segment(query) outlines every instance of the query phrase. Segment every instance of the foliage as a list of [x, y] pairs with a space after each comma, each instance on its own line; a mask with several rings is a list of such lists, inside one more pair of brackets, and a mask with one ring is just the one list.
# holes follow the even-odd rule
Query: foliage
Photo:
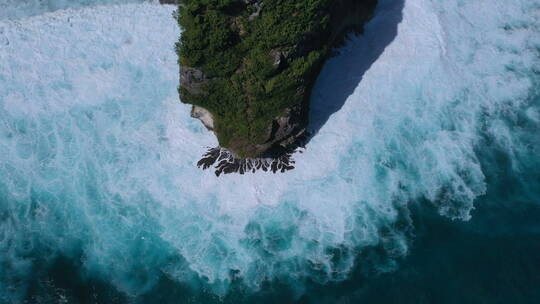
[[183, 31], [177, 49], [180, 64], [185, 67], [191, 67], [202, 71], [209, 81], [203, 85], [203, 94], [192, 94], [184, 88], [179, 88], [183, 102], [201, 106], [209, 110], [214, 116], [216, 132], [221, 146], [232, 147], [241, 154], [250, 154], [241, 149], [242, 145], [249, 146], [264, 141], [274, 118], [282, 114], [286, 108], [305, 102], [311, 85], [325, 58], [329, 52], [329, 41], [332, 37], [332, 6], [341, 0], [272, 0], [258, 1], [263, 7], [257, 16], [253, 15], [257, 10], [257, 1], [232, 0], [181, 0], [177, 14], [179, 24]]

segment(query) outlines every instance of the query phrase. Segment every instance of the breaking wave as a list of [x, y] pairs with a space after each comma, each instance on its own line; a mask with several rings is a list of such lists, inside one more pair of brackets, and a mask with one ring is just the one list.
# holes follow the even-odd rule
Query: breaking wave
[[[540, 108], [540, 2], [531, 0], [450, 2], [422, 0], [381, 1], [375, 18], [367, 25], [365, 36], [352, 38], [326, 65], [313, 92], [312, 121], [353, 85], [342, 107], [321, 124], [303, 154], [295, 155], [296, 169], [277, 175], [260, 172], [248, 175], [215, 176], [213, 172], [199, 170], [195, 165], [207, 146], [216, 146], [215, 138], [189, 115], [189, 108], [177, 100], [178, 68], [173, 46], [180, 32], [171, 16], [174, 8], [150, 2], [61, 10], [28, 18], [40, 10], [15, 5], [8, 0], [0, 0], [0, 7], [13, 8], [0, 25], [0, 300], [13, 301], [24, 298], [33, 282], [33, 273], [52, 264], [60, 257], [76, 261], [85, 276], [102, 279], [130, 297], [150, 292], [164, 278], [193, 286], [206, 286], [216, 294], [225, 294], [232, 283], [238, 281], [255, 291], [272, 279], [288, 280], [300, 288], [306, 279], [321, 283], [345, 280], [363, 249], [377, 247], [383, 257], [374, 266], [378, 272], [392, 271], [397, 266], [394, 260], [407, 254], [414, 229], [409, 218], [410, 203], [433, 204], [442, 216], [468, 221], [475, 202], [502, 173], [528, 184], [531, 192], [539, 190]], [[397, 20], [394, 38], [382, 47], [379, 40], [388, 20]], [[380, 52], [360, 78], [358, 72], [374, 52]], [[67, 1], [49, 1], [67, 9]]]

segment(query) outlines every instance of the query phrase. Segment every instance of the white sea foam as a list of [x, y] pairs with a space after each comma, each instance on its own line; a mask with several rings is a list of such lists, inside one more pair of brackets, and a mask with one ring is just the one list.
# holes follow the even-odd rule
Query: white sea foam
[[159, 0], [0, 0], [0, 19], [15, 19], [38, 15], [43, 13], [65, 9], [75, 9], [89, 6], [104, 5], [141, 2], [150, 2], [157, 3]]
[[436, 205], [442, 215], [467, 220], [475, 199], [486, 191], [485, 177], [476, 152], [482, 137], [489, 136], [509, 152], [516, 148], [511, 127], [503, 119], [509, 112], [524, 111], [531, 121], [538, 120], [538, 106], [527, 102], [537, 80], [539, 37], [539, 1], [492, 2], [486, 0], [456, 3], [424, 0], [382, 1], [375, 19], [367, 27], [364, 37], [353, 38], [326, 66], [314, 90], [312, 119], [317, 122], [342, 96], [347, 101], [319, 130], [304, 153], [296, 155], [297, 169], [280, 175], [264, 173], [215, 177], [212, 172], [196, 169], [195, 164], [207, 146], [216, 146], [216, 140], [198, 121], [189, 117], [189, 107], [177, 101], [178, 69], [173, 48], [179, 32], [171, 16], [172, 8], [147, 3], [65, 10], [33, 17], [0, 21], [0, 253], [0, 263], [9, 270], [0, 275], [2, 297], [16, 297], [32, 262], [24, 257], [36, 250], [46, 259], [61, 254], [72, 258], [81, 253], [88, 273], [101, 276], [126, 293], [139, 294], [152, 287], [163, 272], [176, 281], [187, 281], [196, 276], [205, 278], [218, 291], [225, 291], [233, 269], [256, 289], [262, 280], [275, 277], [310, 278], [321, 281], [344, 279], [353, 265], [354, 254], [369, 245], [382, 245], [391, 256], [407, 253], [407, 238], [396, 222], [405, 216], [408, 202], [422, 198]]

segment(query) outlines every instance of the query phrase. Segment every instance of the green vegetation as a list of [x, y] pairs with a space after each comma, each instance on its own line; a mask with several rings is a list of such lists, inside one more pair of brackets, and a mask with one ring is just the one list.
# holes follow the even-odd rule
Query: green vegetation
[[177, 47], [180, 65], [202, 71], [205, 79], [200, 81], [200, 90], [195, 91], [183, 85], [179, 90], [183, 102], [203, 107], [210, 111], [214, 118], [215, 131], [221, 146], [229, 148], [242, 156], [256, 156], [254, 146], [267, 140], [273, 119], [282, 115], [286, 109], [296, 105], [303, 106], [307, 114], [307, 101], [311, 87], [332, 45], [344, 31], [343, 22], [343, 7], [347, 2], [357, 8], [368, 3], [372, 7], [375, 1], [369, 0], [258, 0], [179, 0], [178, 21], [183, 31]]

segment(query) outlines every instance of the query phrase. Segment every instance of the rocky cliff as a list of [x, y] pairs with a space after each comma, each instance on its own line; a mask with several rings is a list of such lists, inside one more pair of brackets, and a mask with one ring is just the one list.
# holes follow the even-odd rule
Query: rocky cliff
[[311, 89], [324, 62], [331, 54], [332, 48], [343, 42], [347, 33], [353, 31], [360, 34], [363, 25], [372, 15], [377, 0], [209, 0], [180, 0], [177, 17], [183, 32], [177, 47], [181, 68], [179, 92], [182, 102], [194, 105], [192, 116], [202, 119], [205, 126], [214, 131], [221, 146], [229, 150], [237, 158], [277, 157], [304, 136], [308, 122], [309, 99]]

